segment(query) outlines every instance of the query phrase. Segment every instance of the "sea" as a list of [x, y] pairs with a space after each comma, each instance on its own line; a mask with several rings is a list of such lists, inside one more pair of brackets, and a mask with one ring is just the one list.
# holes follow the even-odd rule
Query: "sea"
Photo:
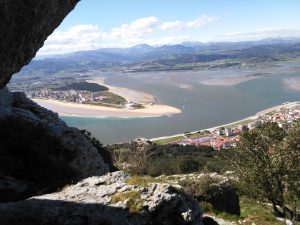
[[[118, 143], [133, 140], [140, 137], [151, 138], [170, 135], [203, 129], [239, 120], [252, 115], [259, 111], [285, 102], [300, 101], [300, 91], [291, 88], [286, 84], [285, 79], [296, 78], [300, 80], [300, 62], [273, 65], [269, 67], [255, 68], [213, 69], [197, 71], [156, 72], [128, 73], [99, 72], [99, 77], [105, 77], [105, 83], [109, 85], [124, 87], [141, 91], [155, 96], [158, 102], [164, 104], [176, 107], [182, 110], [182, 114], [168, 115], [157, 117], [133, 118], [114, 118], [110, 117], [100, 118], [80, 117], [60, 116], [68, 125], [90, 131], [92, 135], [105, 144]], [[205, 85], [201, 83], [208, 79], [234, 79], [238, 76], [255, 76], [256, 78], [231, 86], [213, 85]]]

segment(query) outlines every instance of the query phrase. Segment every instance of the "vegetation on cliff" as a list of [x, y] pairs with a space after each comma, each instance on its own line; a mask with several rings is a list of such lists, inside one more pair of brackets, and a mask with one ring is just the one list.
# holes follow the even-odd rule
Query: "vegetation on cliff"
[[[275, 123], [266, 123], [252, 130], [243, 132], [238, 146], [232, 149], [219, 152], [207, 147], [181, 146], [173, 144], [161, 145], [140, 141], [118, 145], [113, 145], [109, 147], [114, 162], [117, 167], [122, 168], [133, 174], [139, 174], [144, 176], [142, 177], [135, 176], [128, 182], [148, 186], [150, 183], [162, 181], [161, 175], [169, 175], [206, 172], [217, 172], [221, 173], [230, 170], [234, 171], [234, 177], [239, 178], [232, 183], [234, 184], [220, 186], [212, 177], [193, 180], [185, 179], [178, 183], [189, 193], [205, 204], [211, 204], [214, 212], [220, 212], [222, 207], [214, 202], [215, 197], [222, 192], [235, 193], [236, 188], [241, 198], [245, 200], [248, 208], [257, 204], [262, 205], [256, 207], [261, 207], [272, 212], [274, 216], [288, 218], [294, 221], [299, 221], [300, 201], [300, 191], [299, 187], [300, 177], [300, 153], [299, 149], [300, 137], [300, 122], [295, 122], [290, 128], [281, 128]], [[163, 181], [167, 182], [174, 182], [168, 178], [164, 178]], [[276, 224], [281, 224], [271, 219], [269, 224], [273, 223]], [[238, 214], [239, 210], [237, 207], [233, 214]], [[160, 176], [155, 179], [150, 176]], [[185, 175], [178, 175], [177, 179]], [[276, 217], [269, 216], [268, 219]]]
[[230, 158], [234, 169], [239, 180], [240, 189], [243, 193], [264, 203], [271, 203], [274, 215], [289, 218], [295, 221], [299, 221], [300, 217], [299, 213], [300, 209], [300, 190], [299, 186], [300, 178], [300, 123], [296, 122], [291, 128], [285, 130], [281, 128], [275, 123], [266, 123], [256, 129], [244, 132], [241, 137], [241, 140], [237, 148], [232, 149], [230, 153]]
[[226, 161], [223, 160], [222, 156], [223, 152], [218, 152], [209, 147], [203, 146], [198, 147], [194, 146], [183, 146], [175, 144], [159, 145], [151, 143], [139, 145], [135, 142], [132, 143], [116, 144], [107, 147], [110, 152], [115, 166], [119, 169], [123, 169], [133, 174], [156, 176], [164, 175], [181, 174], [204, 171], [211, 172], [223, 172], [227, 169]]

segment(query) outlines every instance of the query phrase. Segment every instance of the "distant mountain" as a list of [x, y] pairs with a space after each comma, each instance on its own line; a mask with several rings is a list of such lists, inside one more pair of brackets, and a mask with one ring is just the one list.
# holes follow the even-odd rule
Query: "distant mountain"
[[284, 60], [300, 57], [300, 38], [287, 38], [283, 39], [270, 38], [259, 41], [229, 42], [214, 42], [210, 43], [190, 42], [185, 42], [181, 44], [173, 45], [166, 45], [155, 47], [145, 44], [138, 45], [128, 48], [106, 48], [88, 51], [81, 51], [67, 54], [47, 56], [41, 59], [34, 59], [31, 64], [23, 68], [21, 72], [29, 72], [38, 71], [44, 74], [51, 74], [68, 69], [80, 69], [84, 70], [95, 69], [111, 69], [125, 71], [165, 70], [172, 69], [194, 69], [201, 68], [202, 64], [209, 62], [217, 62], [221, 60], [227, 61], [220, 66], [232, 66], [250, 62], [253, 63], [267, 61], [265, 62]]

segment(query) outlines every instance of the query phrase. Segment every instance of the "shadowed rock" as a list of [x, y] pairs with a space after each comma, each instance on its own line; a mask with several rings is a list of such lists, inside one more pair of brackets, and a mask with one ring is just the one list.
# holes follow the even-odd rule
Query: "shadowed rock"
[[8, 82], [13, 74], [17, 72], [25, 65], [29, 63], [39, 49], [43, 46], [44, 42], [47, 38], [62, 21], [66, 16], [75, 6], [79, 0], [48, 0], [44, 1], [38, 0], [0, 0], [0, 88], [4, 87]]
[[202, 221], [204, 225], [218, 225], [220, 224], [216, 222], [213, 218], [205, 216], [206, 217], [203, 217]]
[[52, 191], [60, 187], [91, 176], [99, 176], [105, 174], [109, 170], [108, 165], [104, 162], [102, 157], [90, 141], [78, 129], [69, 127], [59, 118], [57, 114], [42, 107], [30, 100], [22, 93], [12, 93], [5, 89], [0, 90], [0, 202], [13, 201], [23, 199], [27, 197]]

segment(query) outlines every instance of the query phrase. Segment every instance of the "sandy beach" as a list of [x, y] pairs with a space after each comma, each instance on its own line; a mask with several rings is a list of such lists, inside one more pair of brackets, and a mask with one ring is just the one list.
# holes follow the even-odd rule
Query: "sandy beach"
[[104, 86], [108, 87], [110, 92], [124, 97], [129, 103], [130, 101], [142, 104], [145, 107], [142, 109], [133, 109], [121, 108], [121, 109], [109, 107], [75, 103], [58, 101], [59, 100], [47, 99], [31, 99], [40, 105], [46, 108], [58, 113], [60, 115], [74, 116], [83, 117], [118, 117], [122, 118], [133, 117], [152, 117], [175, 114], [181, 113], [181, 110], [171, 106], [159, 104], [158, 105], [155, 97], [146, 93], [126, 88], [108, 85], [104, 83], [104, 78], [98, 78], [85, 81], [92, 83], [97, 83]]
[[126, 88], [122, 87], [113, 86], [105, 84], [104, 80], [106, 80], [103, 78], [98, 78], [96, 79], [86, 80], [87, 82], [92, 83], [96, 83], [102, 85], [103, 85], [109, 88], [109, 91], [120, 96], [124, 97], [128, 102], [132, 101], [133, 102], [142, 103], [140, 104], [156, 103], [157, 101], [154, 96], [148, 94], [143, 92]]
[[61, 115], [75, 116], [82, 117], [122, 117], [120, 118], [129, 117], [153, 117], [181, 113], [181, 110], [170, 106], [157, 104], [144, 104], [145, 108], [132, 110], [128, 109], [120, 109], [101, 106], [90, 105], [86, 104], [81, 104], [65, 102], [57, 101], [58, 100], [33, 99], [36, 103]]
[[217, 78], [201, 81], [202, 84], [207, 85], [225, 86], [233, 86], [243, 82], [251, 80], [256, 78], [253, 76], [237, 76], [235, 77]]

